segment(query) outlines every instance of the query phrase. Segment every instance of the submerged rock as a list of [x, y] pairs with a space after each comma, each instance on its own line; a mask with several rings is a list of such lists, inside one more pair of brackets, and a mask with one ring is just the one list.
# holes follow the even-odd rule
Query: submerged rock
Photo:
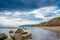
[[9, 31], [10, 35], [11, 34], [15, 32], [12, 30]]

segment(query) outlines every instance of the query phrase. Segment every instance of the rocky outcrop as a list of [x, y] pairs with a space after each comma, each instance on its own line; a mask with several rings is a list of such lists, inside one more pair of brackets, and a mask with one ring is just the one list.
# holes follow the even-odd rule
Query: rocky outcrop
[[17, 29], [13, 35], [13, 36], [10, 37], [14, 40], [27, 40], [31, 39], [31, 37], [32, 35], [27, 32], [24, 32], [24, 30], [20, 28], [18, 29]]
[[[7, 36], [4, 33], [0, 34], [0, 40], [29, 40], [29, 39], [32, 39], [32, 34], [30, 34], [28, 32], [26, 32], [22, 29], [21, 28], [17, 29], [15, 32], [11, 30], [11, 31], [9, 31], [9, 34], [13, 34], [13, 35], [10, 35], [10, 38], [7, 38]], [[13, 33], [14, 33], [14, 34]]]

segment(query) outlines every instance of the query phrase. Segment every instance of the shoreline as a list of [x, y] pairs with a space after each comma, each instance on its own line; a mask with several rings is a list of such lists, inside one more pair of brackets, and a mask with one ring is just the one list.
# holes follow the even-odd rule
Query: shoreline
[[60, 38], [60, 26], [51, 26], [47, 27], [43, 26], [39, 27], [38, 25], [38, 28], [42, 28], [42, 29], [51, 31], [57, 33], [57, 37]]

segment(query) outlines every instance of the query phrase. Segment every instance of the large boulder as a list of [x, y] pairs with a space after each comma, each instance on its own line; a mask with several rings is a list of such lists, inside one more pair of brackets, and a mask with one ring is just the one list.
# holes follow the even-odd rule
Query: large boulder
[[7, 38], [7, 37], [8, 36], [3, 33], [1, 33], [0, 36], [0, 40], [3, 40]]
[[20, 33], [16, 34], [15, 34], [12, 36], [10, 37], [14, 40], [21, 40], [22, 38]]
[[23, 34], [17, 33], [19, 34], [15, 34], [12, 36], [10, 37], [14, 40], [23, 40], [28, 39], [26, 40], [31, 39], [32, 39], [32, 34]]
[[15, 33], [23, 33], [24, 31], [24, 30], [20, 28], [16, 30]]

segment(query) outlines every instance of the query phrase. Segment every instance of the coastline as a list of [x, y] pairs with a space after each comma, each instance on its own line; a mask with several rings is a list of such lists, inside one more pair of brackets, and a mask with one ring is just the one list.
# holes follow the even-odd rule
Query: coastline
[[42, 28], [42, 29], [51, 31], [57, 33], [57, 37], [60, 38], [60, 26], [47, 26], [49, 27], [42, 26], [38, 26], [38, 28]]

